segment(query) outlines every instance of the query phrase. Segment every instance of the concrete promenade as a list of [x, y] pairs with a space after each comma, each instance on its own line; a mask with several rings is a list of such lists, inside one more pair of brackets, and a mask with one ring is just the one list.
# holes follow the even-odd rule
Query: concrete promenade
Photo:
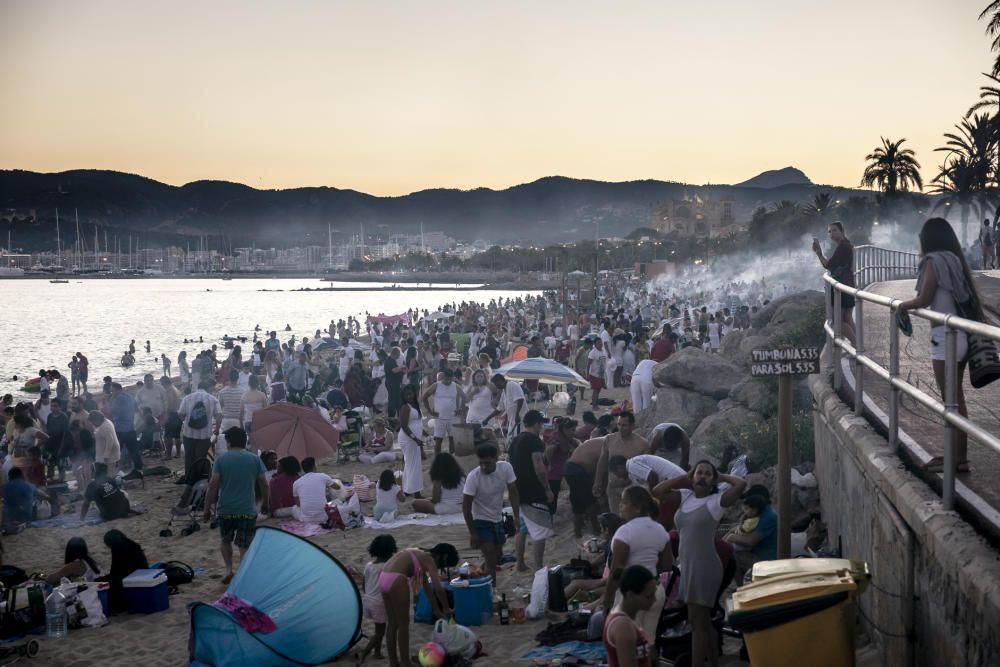
[[[995, 543], [1000, 543], [1000, 486], [995, 481], [1000, 478], [1000, 454], [970, 438], [968, 451], [970, 472], [959, 474], [957, 488], [960, 509]], [[912, 399], [903, 395], [899, 413], [902, 450], [900, 454], [912, 472], [940, 491], [941, 475], [922, 472], [918, 467], [932, 457], [943, 455], [947, 436], [943, 420]], [[914, 330], [911, 339], [901, 335], [900, 377], [941, 401], [930, 360], [930, 324], [918, 318], [912, 318]], [[889, 366], [889, 334], [891, 326], [895, 326], [888, 309], [865, 303], [864, 313], [865, 353], [885, 368]], [[963, 383], [970, 418], [993, 433], [1000, 433], [1000, 381], [978, 390], [970, 386], [967, 372]], [[885, 382], [866, 372], [864, 387], [868, 409], [875, 421], [888, 414], [890, 390]], [[977, 284], [994, 325], [1000, 320], [1000, 272], [992, 271], [977, 276]], [[874, 283], [867, 290], [897, 299], [910, 299], [914, 294], [915, 280]], [[853, 397], [853, 378], [845, 377], [845, 392]]]

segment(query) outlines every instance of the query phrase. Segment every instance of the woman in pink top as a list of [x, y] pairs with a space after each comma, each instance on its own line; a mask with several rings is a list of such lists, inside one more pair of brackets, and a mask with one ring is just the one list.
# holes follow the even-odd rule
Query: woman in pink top
[[270, 506], [269, 511], [272, 517], [292, 517], [292, 509], [295, 505], [295, 499], [293, 493], [293, 484], [300, 477], [301, 471], [299, 460], [292, 456], [287, 456], [278, 461], [279, 470], [272, 478], [269, 483]]

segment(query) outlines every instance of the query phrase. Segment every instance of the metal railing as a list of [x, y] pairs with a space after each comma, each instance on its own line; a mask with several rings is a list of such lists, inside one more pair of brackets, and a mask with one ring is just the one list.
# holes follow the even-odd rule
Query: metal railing
[[[890, 385], [888, 437], [890, 446], [894, 451], [899, 445], [899, 412], [901, 395], [906, 395], [943, 419], [946, 427], [942, 500], [946, 510], [954, 508], [956, 466], [955, 451], [959, 430], [1000, 455], [1000, 439], [958, 412], [957, 397], [958, 384], [957, 331], [982, 336], [996, 341], [1000, 340], [1000, 328], [971, 320], [926, 309], [909, 310], [910, 316], [929, 321], [931, 326], [945, 326], [945, 383], [944, 404], [899, 376], [900, 345], [899, 330], [893, 315], [888, 318], [889, 334], [889, 367], [885, 368], [866, 354], [864, 312], [865, 304], [889, 309], [894, 312], [901, 301], [840, 283], [828, 273], [824, 275], [826, 299], [826, 320], [824, 327], [828, 339], [832, 344], [834, 367], [834, 388], [839, 391], [843, 382], [841, 358], [845, 354], [851, 359], [855, 381], [854, 412], [860, 417], [864, 410], [864, 387], [866, 372]], [[878, 281], [914, 278], [919, 257], [915, 254], [870, 246], [861, 246], [855, 249], [856, 283], [866, 287]], [[846, 294], [855, 297], [855, 344], [842, 335], [843, 325], [842, 297]]]

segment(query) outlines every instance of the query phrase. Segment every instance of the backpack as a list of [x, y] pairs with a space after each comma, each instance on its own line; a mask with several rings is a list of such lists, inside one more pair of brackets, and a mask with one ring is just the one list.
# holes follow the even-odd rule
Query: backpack
[[193, 429], [200, 429], [206, 427], [208, 424], [208, 416], [207, 409], [203, 400], [199, 400], [194, 405], [188, 418], [188, 426]]
[[167, 578], [167, 584], [169, 589], [173, 589], [180, 585], [191, 583], [194, 577], [193, 569], [188, 565], [180, 561], [167, 561], [162, 567]]

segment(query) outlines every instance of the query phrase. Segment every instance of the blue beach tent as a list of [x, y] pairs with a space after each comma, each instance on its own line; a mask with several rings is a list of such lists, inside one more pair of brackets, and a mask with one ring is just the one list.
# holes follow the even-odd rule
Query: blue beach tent
[[347, 651], [361, 636], [362, 605], [358, 589], [344, 566], [328, 552], [307, 540], [278, 529], [261, 527], [257, 531], [249, 549], [227, 592], [245, 600], [270, 617], [278, 629], [270, 633], [250, 633], [227, 611], [206, 603], [193, 603], [190, 607], [191, 626], [189, 644], [191, 665], [280, 667], [321, 664], [332, 661]]

